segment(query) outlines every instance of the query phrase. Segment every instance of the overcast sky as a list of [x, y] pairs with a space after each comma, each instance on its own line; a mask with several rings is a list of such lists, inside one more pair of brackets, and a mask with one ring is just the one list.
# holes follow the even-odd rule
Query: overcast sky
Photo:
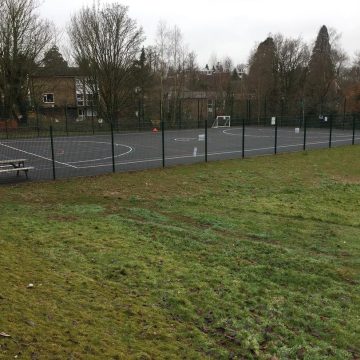
[[[342, 34], [342, 47], [352, 58], [355, 52], [360, 51], [360, 0], [302, 0], [298, 1], [286, 0], [186, 0], [179, 1], [159, 0], [123, 0], [116, 2], [129, 6], [129, 15], [143, 27], [147, 39], [145, 44], [150, 44], [154, 42], [157, 27], [160, 20], [166, 21], [168, 25], [177, 25], [181, 30], [184, 36], [184, 40], [191, 50], [196, 51], [198, 61], [201, 66], [205, 65], [214, 53], [220, 61], [227, 55], [232, 58], [235, 64], [246, 62], [250, 52], [255, 43], [263, 41], [269, 33], [282, 33], [286, 36], [293, 37], [301, 36], [305, 41], [310, 42], [315, 39], [318, 31], [323, 24], [334, 28]], [[73, 14], [84, 5], [91, 5], [94, 0], [43, 0], [40, 10], [42, 15], [52, 21], [58, 26], [64, 28]], [[114, 0], [102, 1], [103, 2], [115, 2]]]

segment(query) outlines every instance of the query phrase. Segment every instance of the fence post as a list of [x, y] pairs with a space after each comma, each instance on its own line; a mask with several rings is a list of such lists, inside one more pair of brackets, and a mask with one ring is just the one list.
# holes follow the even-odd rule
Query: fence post
[[329, 140], [329, 148], [333, 147], [332, 146], [332, 131], [333, 123], [332, 116], [328, 117], [331, 119], [329, 119], [330, 125]]
[[306, 149], [306, 145], [307, 129], [307, 123], [305, 115], [303, 119], [304, 133], [303, 149], [304, 152]]
[[274, 143], [274, 154], [277, 154], [277, 146], [278, 130], [278, 120], [276, 116], [275, 121], [275, 134], [274, 138], [275, 136]]
[[265, 95], [264, 104], [264, 116], [266, 122], [267, 114], [267, 98]]
[[65, 105], [65, 127], [67, 136], [69, 135], [68, 130], [68, 118], [67, 109], [67, 105]]
[[231, 101], [230, 116], [231, 120], [233, 119], [234, 113], [234, 94], [232, 94]]
[[165, 167], [165, 126], [164, 121], [165, 120], [161, 119], [161, 125], [162, 141], [162, 165], [164, 169]]
[[346, 110], [347, 100], [345, 96], [343, 107], [343, 130], [345, 130], [346, 112]]
[[162, 99], [160, 99], [159, 106], [160, 123], [162, 138], [162, 145], [161, 143], [162, 149], [162, 167], [165, 168], [165, 141], [164, 124], [163, 107], [163, 103]]
[[246, 104], [244, 105], [246, 105], [245, 110], [246, 110], [246, 114], [244, 114], [245, 118], [248, 119], [249, 117], [248, 101], [249, 100], [246, 100]]
[[138, 115], [137, 115], [138, 117], [138, 130], [140, 133], [141, 127], [141, 101], [139, 96], [138, 103], [138, 111], [137, 109]]
[[243, 116], [242, 123], [242, 159], [244, 159], [245, 155], [245, 119]]
[[355, 114], [353, 114], [353, 128], [352, 141], [352, 145], [356, 144], [355, 143]]
[[198, 128], [200, 128], [200, 99], [198, 99], [197, 102], [197, 114]]
[[249, 99], [248, 102], [248, 108], [249, 112], [248, 110], [249, 120], [250, 125], [251, 123], [251, 115], [252, 117], [251, 108], [251, 99]]
[[163, 106], [162, 101], [160, 98], [159, 107], [159, 111], [160, 125], [161, 127], [161, 122], [163, 119]]
[[204, 123], [205, 125], [205, 162], [208, 162], [208, 122], [206, 118]]
[[53, 132], [53, 128], [54, 127], [50, 126], [50, 133], [51, 147], [52, 161], [53, 179], [54, 180], [56, 180], [56, 176], [55, 159], [54, 145]]
[[115, 157], [114, 140], [114, 134], [113, 123], [110, 124], [111, 132], [111, 138], [112, 154], [112, 170], [114, 174], [115, 172]]
[[301, 108], [299, 114], [299, 120], [298, 125], [300, 129], [306, 125], [304, 125], [305, 121], [305, 106], [304, 99], [301, 99], [300, 106]]
[[37, 132], [38, 138], [40, 135], [39, 120], [39, 116], [37, 107], [35, 107], [36, 118], [36, 122]]
[[6, 135], [6, 139], [10, 138], [9, 137], [8, 130], [8, 119], [6, 119], [5, 122], [5, 127]]
[[91, 123], [93, 136], [95, 134], [94, 119], [94, 114], [93, 101], [91, 101]]

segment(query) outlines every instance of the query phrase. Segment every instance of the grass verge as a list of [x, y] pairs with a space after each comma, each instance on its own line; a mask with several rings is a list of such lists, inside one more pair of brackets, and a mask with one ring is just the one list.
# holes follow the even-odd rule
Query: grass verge
[[206, 164], [107, 176], [45, 183], [32, 183], [0, 187], [0, 331], [12, 337], [0, 336], [0, 358], [49, 359], [177, 359], [218, 358], [223, 359], [358, 359], [360, 355], [360, 275], [360, 165], [360, 146]]

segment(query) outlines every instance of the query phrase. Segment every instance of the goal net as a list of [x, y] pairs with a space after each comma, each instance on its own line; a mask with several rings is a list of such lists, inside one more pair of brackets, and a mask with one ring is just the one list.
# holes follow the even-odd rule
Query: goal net
[[217, 116], [212, 125], [212, 128], [226, 127], [230, 127], [231, 123], [231, 119], [230, 116]]

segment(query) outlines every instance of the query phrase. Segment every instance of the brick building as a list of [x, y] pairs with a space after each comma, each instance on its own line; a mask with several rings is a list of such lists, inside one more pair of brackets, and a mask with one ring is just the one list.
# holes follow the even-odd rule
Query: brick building
[[92, 91], [88, 87], [85, 82], [85, 77], [81, 75], [78, 68], [68, 68], [64, 69], [60, 72], [52, 72], [44, 68], [40, 68], [35, 75], [31, 78], [29, 87], [30, 95], [30, 104], [35, 113], [42, 115], [51, 120], [62, 121], [66, 118], [71, 121], [81, 121], [88, 117], [96, 117], [96, 111], [94, 108]]

